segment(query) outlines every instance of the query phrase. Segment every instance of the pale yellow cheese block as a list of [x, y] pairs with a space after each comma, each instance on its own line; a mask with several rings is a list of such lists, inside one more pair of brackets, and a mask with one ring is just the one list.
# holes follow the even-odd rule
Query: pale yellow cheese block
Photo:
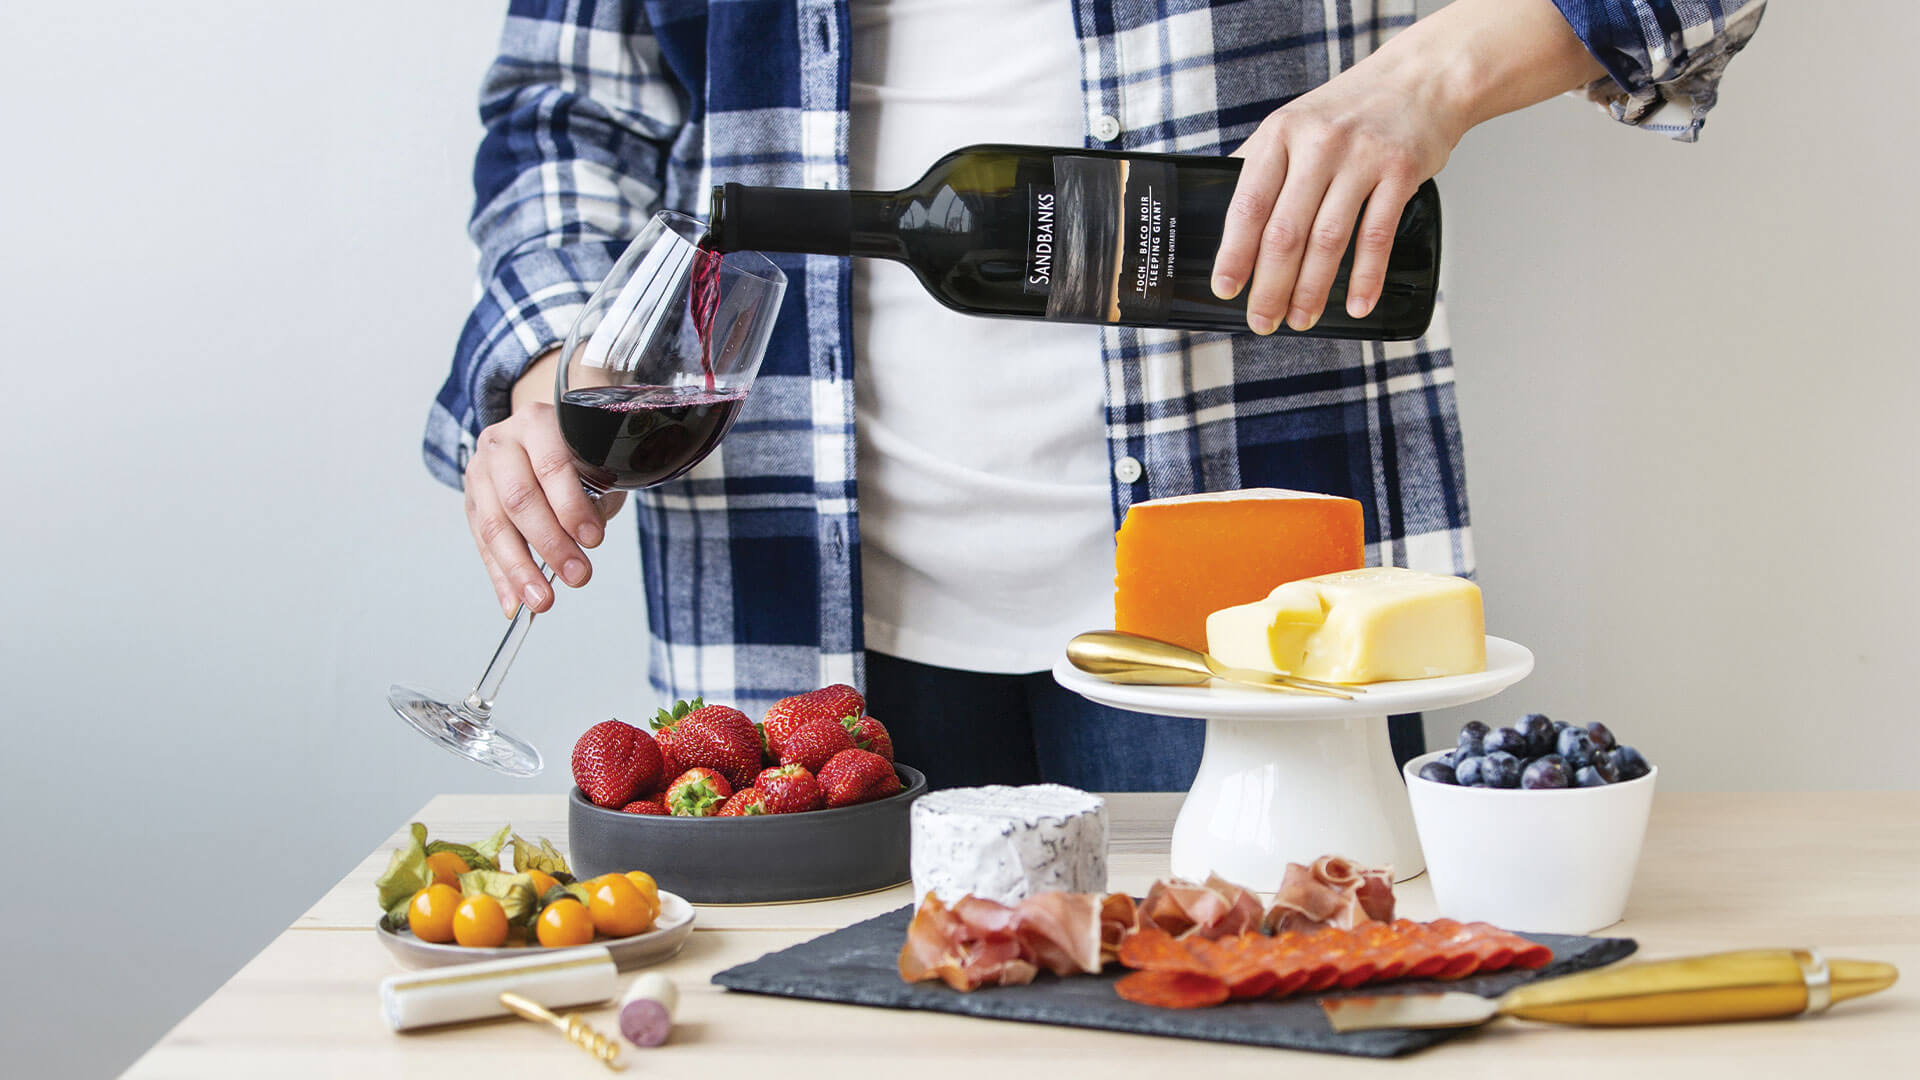
[[1472, 673], [1485, 670], [1485, 632], [1481, 590], [1467, 579], [1392, 567], [1372, 567], [1323, 575], [1281, 584], [1265, 599], [1213, 612], [1207, 619], [1208, 652], [1224, 664], [1336, 683], [1354, 684]]

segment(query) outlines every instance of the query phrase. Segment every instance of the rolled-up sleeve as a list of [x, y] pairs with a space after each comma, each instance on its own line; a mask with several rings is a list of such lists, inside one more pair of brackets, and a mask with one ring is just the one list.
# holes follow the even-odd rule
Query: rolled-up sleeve
[[1586, 86], [1586, 94], [1619, 121], [1689, 142], [1696, 140], [1707, 115], [1717, 101], [1718, 85], [1726, 66], [1757, 30], [1766, 0], [1553, 0], [1593, 56], [1606, 68], [1607, 76]]
[[430, 411], [422, 450], [428, 469], [438, 479], [458, 488], [478, 431], [509, 414], [512, 384], [536, 357], [562, 343], [574, 317], [629, 240], [660, 203], [666, 151], [684, 120], [683, 96], [665, 70], [639, 2], [584, 4], [563, 0], [513, 0], [499, 52], [483, 83], [480, 112], [485, 131], [474, 165], [475, 207], [468, 230], [478, 250], [478, 297], [457, 341], [451, 369]]

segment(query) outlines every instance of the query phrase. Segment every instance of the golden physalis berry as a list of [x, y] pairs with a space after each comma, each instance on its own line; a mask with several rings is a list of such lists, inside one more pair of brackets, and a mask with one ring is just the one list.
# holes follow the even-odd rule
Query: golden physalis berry
[[650, 926], [653, 918], [651, 906], [636, 886], [626, 878], [616, 874], [608, 874], [589, 883], [589, 909], [593, 923], [599, 932], [610, 937], [624, 937], [642, 932]]
[[660, 908], [659, 892], [657, 884], [651, 875], [643, 871], [627, 871], [623, 876], [633, 883], [648, 899], [657, 915]]
[[427, 856], [427, 865], [436, 883], [457, 887], [459, 875], [469, 872], [471, 868], [461, 856], [451, 851], [440, 851]]
[[497, 947], [505, 944], [508, 934], [508, 925], [504, 909], [499, 901], [490, 896], [479, 894], [464, 899], [456, 909], [453, 919], [453, 935], [456, 942], [464, 947]]
[[459, 890], [447, 885], [436, 883], [415, 893], [408, 907], [408, 926], [416, 937], [425, 942], [444, 943], [454, 939], [453, 926], [456, 908], [460, 906], [462, 898]]
[[542, 911], [537, 922], [537, 937], [540, 944], [547, 947], [564, 947], [586, 945], [595, 937], [595, 925], [587, 908], [574, 898], [556, 900]]
[[556, 879], [543, 871], [536, 869], [526, 871], [533, 882], [534, 893], [536, 900], [543, 897], [558, 884]]

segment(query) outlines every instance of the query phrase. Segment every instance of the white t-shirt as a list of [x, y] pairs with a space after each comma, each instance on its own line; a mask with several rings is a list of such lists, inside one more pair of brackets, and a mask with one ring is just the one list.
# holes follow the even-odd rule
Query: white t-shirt
[[[933, 300], [905, 266], [883, 260], [855, 259], [852, 295], [861, 540], [866, 645], [885, 654], [944, 667], [1007, 673], [1046, 670], [1074, 633], [1110, 624], [1114, 541], [1104, 417], [1104, 379], [1098, 327], [962, 316]], [[1082, 145], [1081, 57], [1068, 0], [851, 0], [850, 170], [853, 188], [889, 190], [912, 184], [940, 155], [976, 142]]]

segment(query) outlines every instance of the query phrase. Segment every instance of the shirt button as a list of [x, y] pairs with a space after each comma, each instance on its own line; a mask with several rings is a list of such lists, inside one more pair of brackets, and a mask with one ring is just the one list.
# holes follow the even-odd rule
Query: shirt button
[[1118, 119], [1110, 114], [1102, 114], [1095, 119], [1092, 125], [1092, 134], [1097, 141], [1110, 142], [1118, 138], [1123, 130]]
[[1129, 456], [1125, 456], [1118, 459], [1114, 464], [1113, 470], [1116, 479], [1123, 484], [1132, 484], [1140, 480], [1143, 474], [1142, 464], [1136, 458]]

